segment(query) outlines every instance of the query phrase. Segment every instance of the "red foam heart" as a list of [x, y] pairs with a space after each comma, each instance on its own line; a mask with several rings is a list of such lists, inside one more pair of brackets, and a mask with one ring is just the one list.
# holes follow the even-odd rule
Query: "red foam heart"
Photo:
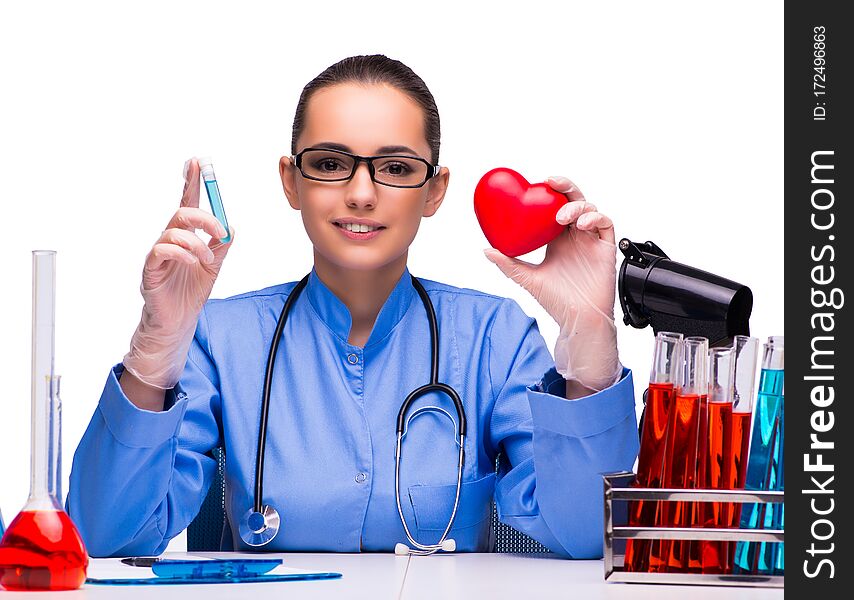
[[556, 212], [567, 202], [566, 196], [554, 190], [546, 183], [531, 184], [520, 174], [508, 168], [495, 168], [484, 175], [477, 184], [474, 194], [474, 209], [479, 223], [490, 245], [508, 256], [515, 257], [532, 251], [548, 243], [563, 231], [564, 227], [555, 221]]

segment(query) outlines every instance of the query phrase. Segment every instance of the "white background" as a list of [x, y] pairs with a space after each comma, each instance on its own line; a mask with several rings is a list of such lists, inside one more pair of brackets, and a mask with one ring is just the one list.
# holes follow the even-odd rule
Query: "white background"
[[[0, 426], [0, 507], [8, 524], [26, 500], [29, 471], [31, 249], [58, 250], [56, 365], [62, 381], [64, 431], [63, 466], [66, 482], [74, 450], [94, 410], [111, 366], [123, 358], [141, 311], [139, 288], [143, 259], [179, 204], [184, 160], [193, 155], [213, 156], [229, 220], [238, 233], [211, 297], [223, 297], [299, 278], [311, 269], [311, 247], [298, 213], [286, 203], [276, 169], [279, 156], [289, 154], [294, 110], [303, 86], [328, 66], [349, 55], [381, 53], [404, 62], [426, 81], [439, 106], [442, 130], [441, 163], [451, 169], [450, 188], [438, 215], [424, 221], [410, 252], [409, 269], [418, 276], [514, 298], [537, 322], [551, 349], [558, 327], [535, 301], [482, 256], [487, 243], [473, 213], [472, 194], [479, 177], [495, 166], [508, 166], [535, 182], [557, 174], [569, 176], [615, 225], [617, 237], [656, 241], [673, 259], [749, 285], [755, 298], [751, 333], [761, 337], [783, 334], [783, 35], [782, 2], [717, 2], [713, 7], [681, 2], [389, 2], [207, 2], [8, 3], [0, 15], [0, 197], [4, 214], [0, 239], [0, 312], [2, 316]], [[653, 343], [652, 329], [636, 330], [619, 324], [620, 359], [634, 371], [638, 403], [647, 381]], [[523, 258], [539, 263], [543, 250]]]

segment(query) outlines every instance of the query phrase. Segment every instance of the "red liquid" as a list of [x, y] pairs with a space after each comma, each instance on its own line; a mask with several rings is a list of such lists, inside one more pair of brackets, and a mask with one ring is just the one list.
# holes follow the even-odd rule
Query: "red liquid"
[[[641, 437], [636, 487], [661, 487], [665, 452], [667, 424], [667, 415], [675, 393], [673, 383], [650, 383], [647, 394], [646, 407]], [[649, 567], [650, 540], [627, 540], [624, 567], [627, 571], [647, 571]], [[629, 504], [629, 526], [650, 526], [654, 523], [657, 506], [657, 502], [636, 501]]]
[[10, 524], [0, 543], [0, 585], [9, 590], [70, 590], [79, 588], [85, 582], [88, 556], [77, 529], [66, 513], [60, 510], [48, 510], [30, 511], [24, 510]]
[[[750, 441], [752, 418], [751, 412], [732, 412], [731, 458], [728, 482], [729, 489], [744, 489], [746, 483], [748, 451]], [[730, 528], [739, 528], [740, 524], [742, 504], [738, 503], [725, 503], [725, 514], [726, 526]], [[729, 542], [727, 545], [728, 561], [725, 568], [725, 573], [732, 573], [731, 559], [734, 557], [736, 542]]]
[[[675, 397], [669, 414], [662, 487], [672, 488], [688, 488], [695, 487], [698, 441], [701, 413], [705, 411], [708, 396], [695, 394], [681, 395]], [[652, 545], [650, 560], [650, 570], [655, 572], [668, 571], [682, 571], [687, 565], [687, 544], [680, 540], [655, 540]], [[674, 527], [686, 527], [690, 525], [691, 503], [681, 502], [660, 502], [656, 517], [656, 524]]]
[[[709, 405], [707, 396], [702, 396], [699, 411], [696, 472], [694, 477], [685, 488], [703, 488], [708, 480], [709, 472], [708, 456], [709, 452]], [[687, 541], [683, 543], [687, 556], [687, 572], [702, 573], [702, 541]], [[705, 520], [705, 503], [697, 502], [688, 503], [689, 508], [686, 512], [688, 516], [688, 522], [682, 526], [702, 527]]]
[[[730, 489], [732, 465], [732, 402], [709, 402], [708, 407], [708, 450], [705, 457], [701, 456], [701, 460], [706, 466], [705, 478], [700, 486], [710, 489]], [[702, 541], [698, 543], [701, 560], [701, 572], [709, 574], [719, 574], [724, 573], [729, 563], [727, 542], [711, 541]], [[720, 528], [729, 526], [728, 503], [714, 502], [702, 503], [699, 526]]]

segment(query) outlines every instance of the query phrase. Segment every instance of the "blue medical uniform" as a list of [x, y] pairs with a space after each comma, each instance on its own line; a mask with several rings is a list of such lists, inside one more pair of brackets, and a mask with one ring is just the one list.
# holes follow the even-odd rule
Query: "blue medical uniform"
[[[529, 535], [564, 557], [601, 557], [603, 529], [602, 473], [632, 468], [638, 448], [633, 385], [629, 368], [613, 386], [581, 399], [566, 400], [564, 384], [535, 322], [513, 300], [419, 278], [435, 307], [440, 335], [439, 379], [457, 389], [467, 412], [468, 432], [460, 504], [451, 533], [459, 551], [487, 551], [493, 495], [500, 520]], [[263, 502], [275, 506], [282, 518], [281, 530], [265, 551], [392, 551], [397, 542], [407, 542], [395, 503], [394, 460], [397, 415], [404, 397], [430, 379], [430, 336], [427, 315], [406, 269], [384, 304], [364, 348], [347, 343], [352, 320], [347, 308], [312, 270], [307, 286], [292, 307], [281, 342], [273, 376], [266, 451]], [[226, 510], [231, 529], [223, 548], [246, 551], [236, 526], [252, 504], [259, 420], [267, 354], [280, 312], [296, 281], [224, 299], [209, 300], [202, 310], [179, 384], [167, 393], [165, 411], [153, 412], [135, 408], [120, 388], [121, 363], [111, 369], [97, 408], [74, 456], [67, 506], [92, 556], [159, 554], [194, 519], [214, 477], [216, 463], [209, 453], [219, 445], [226, 450]], [[431, 409], [411, 419], [403, 445], [401, 468], [401, 505], [411, 531], [420, 543], [435, 543], [448, 523], [454, 498], [458, 455], [453, 422]], [[443, 407], [457, 419], [451, 400], [433, 392], [417, 400], [411, 412], [428, 405]], [[495, 474], [496, 454], [502, 452], [504, 467]]]

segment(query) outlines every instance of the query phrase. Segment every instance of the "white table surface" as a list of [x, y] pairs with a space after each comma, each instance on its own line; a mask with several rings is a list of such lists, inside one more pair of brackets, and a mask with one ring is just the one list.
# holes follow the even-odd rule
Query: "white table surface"
[[564, 560], [545, 556], [531, 555], [461, 553], [456, 555], [412, 556], [407, 572], [403, 599], [453, 600], [457, 599], [474, 600], [559, 598], [577, 600], [590, 600], [624, 598], [629, 599], [683, 600], [728, 599], [783, 599], [783, 589], [732, 587], [653, 585], [610, 583], [604, 582], [604, 566], [602, 560]]
[[[230, 599], [243, 597], [258, 600], [269, 598], [294, 600], [324, 598], [382, 599], [477, 600], [551, 598], [575, 598], [587, 600], [622, 598], [666, 600], [672, 598], [697, 600], [722, 598], [769, 599], [782, 600], [783, 589], [736, 588], [605, 583], [602, 561], [573, 561], [541, 556], [467, 553], [421, 557], [400, 557], [390, 554], [289, 553], [263, 555], [284, 559], [284, 565], [308, 570], [341, 572], [343, 577], [338, 579], [246, 584], [153, 586], [111, 586], [87, 585], [73, 592], [0, 592], [0, 598], [52, 598], [70, 600], [94, 598], [156, 598], [160, 600], [201, 597], [207, 600]], [[203, 553], [168, 553], [169, 558], [192, 556], [223, 557], [259, 557], [255, 555]], [[92, 559], [93, 566], [117, 563], [119, 559]]]

